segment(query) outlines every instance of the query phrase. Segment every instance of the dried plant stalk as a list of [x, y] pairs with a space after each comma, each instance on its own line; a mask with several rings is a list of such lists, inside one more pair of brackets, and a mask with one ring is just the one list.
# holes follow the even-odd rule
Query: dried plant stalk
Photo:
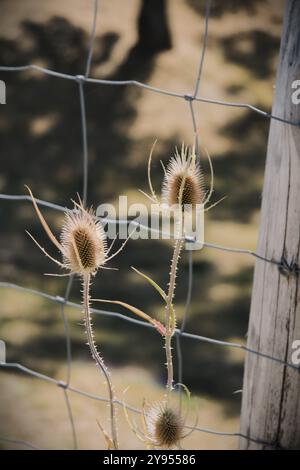
[[63, 227], [61, 235], [61, 244], [55, 237], [42, 214], [30, 189], [27, 187], [33, 203], [36, 213], [45, 231], [52, 242], [59, 250], [63, 259], [63, 263], [50, 256], [46, 251], [35, 239], [31, 234], [29, 234], [32, 239], [45, 255], [62, 268], [67, 270], [71, 274], [77, 275], [82, 279], [83, 287], [83, 302], [86, 330], [89, 348], [93, 358], [103, 374], [107, 385], [109, 395], [111, 434], [111, 438], [107, 436], [106, 432], [102, 429], [109, 448], [114, 449], [118, 449], [117, 429], [114, 392], [111, 379], [110, 374], [94, 342], [90, 309], [89, 302], [90, 301], [89, 294], [91, 277], [97, 273], [98, 269], [103, 269], [106, 262], [111, 259], [122, 250], [127, 240], [124, 242], [119, 250], [109, 257], [106, 257], [108, 253], [104, 230], [100, 222], [96, 220], [93, 210], [86, 210], [79, 199], [79, 204], [75, 202], [74, 204], [77, 211], [73, 213], [66, 213]]
[[116, 450], [118, 447], [117, 427], [116, 418], [116, 412], [114, 391], [109, 371], [106, 366], [103, 359], [97, 349], [94, 339], [92, 324], [91, 314], [89, 301], [90, 301], [89, 293], [90, 287], [90, 275], [86, 274], [83, 278], [83, 301], [85, 320], [85, 325], [89, 348], [93, 358], [103, 374], [106, 382], [109, 394], [110, 417], [112, 438], [112, 448]]
[[172, 347], [171, 342], [175, 331], [176, 325], [176, 318], [175, 311], [173, 305], [173, 300], [175, 291], [176, 283], [176, 278], [177, 270], [180, 254], [184, 241], [181, 237], [180, 239], [176, 240], [171, 263], [168, 292], [166, 302], [166, 325], [165, 342], [167, 373], [167, 390], [168, 394], [172, 391], [173, 383], [173, 374], [174, 376], [173, 368], [172, 351]]

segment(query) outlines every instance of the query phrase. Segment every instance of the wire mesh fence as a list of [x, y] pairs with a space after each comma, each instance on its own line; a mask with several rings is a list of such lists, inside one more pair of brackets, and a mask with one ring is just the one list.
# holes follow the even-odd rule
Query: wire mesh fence
[[[200, 145], [194, 106], [195, 102], [203, 102], [218, 106], [226, 106], [236, 108], [245, 108], [266, 118], [280, 121], [284, 125], [300, 126], [299, 122], [284, 119], [247, 103], [230, 102], [203, 97], [199, 95], [209, 30], [209, 24], [211, 1], [206, 0], [205, 15], [205, 25], [198, 71], [193, 92], [189, 93], [176, 92], [156, 87], [134, 80], [121, 80], [115, 81], [90, 78], [90, 73], [95, 42], [97, 17], [100, 4], [100, 0], [94, 0], [94, 9], [90, 39], [84, 74], [70, 75], [32, 64], [9, 67], [0, 66], [0, 71], [7, 72], [16, 72], [31, 69], [38, 73], [45, 74], [64, 80], [75, 81], [78, 85], [78, 97], [80, 105], [82, 137], [82, 202], [86, 204], [88, 193], [88, 145], [85, 100], [85, 83], [92, 83], [102, 86], [126, 86], [130, 85], [142, 88], [150, 92], [161, 94], [186, 101], [191, 118], [191, 125], [195, 138], [196, 154], [200, 160]], [[74, 421], [72, 408], [69, 398], [69, 392], [75, 393], [94, 400], [109, 402], [107, 398], [73, 387], [71, 383], [72, 356], [71, 337], [68, 320], [65, 310], [66, 305], [81, 311], [82, 305], [69, 300], [74, 277], [70, 276], [66, 285], [64, 296], [56, 296], [8, 282], [0, 282], [0, 288], [8, 288], [24, 292], [29, 295], [39, 296], [59, 305], [64, 330], [66, 357], [66, 376], [64, 381], [59, 380], [31, 369], [19, 363], [0, 363], [0, 369], [5, 370], [18, 370], [33, 377], [43, 380], [57, 386], [62, 389], [71, 429], [74, 449], [78, 448], [76, 428]], [[186, 338], [190, 340], [210, 343], [218, 347], [235, 348], [271, 361], [279, 367], [287, 367], [299, 374], [299, 367], [278, 357], [274, 357], [266, 352], [252, 349], [240, 343], [224, 341], [195, 334], [185, 331], [187, 317], [192, 296], [193, 274], [193, 251], [188, 251], [188, 284], [183, 318], [180, 327], [175, 330], [178, 370], [178, 381], [182, 383], [183, 367], [181, 344], [181, 338]], [[263, 262], [271, 263], [284, 273], [298, 274], [293, 266], [288, 264], [285, 259], [277, 260], [267, 258], [260, 254], [250, 250], [204, 242], [206, 248], [251, 256]], [[197, 426], [195, 430], [201, 432], [221, 436], [235, 436], [263, 444], [272, 448], [276, 447], [276, 443], [267, 442], [256, 436], [245, 435], [239, 432], [224, 432]], [[151, 324], [114, 311], [91, 308], [93, 314], [113, 317], [146, 328], [154, 328]], [[0, 440], [34, 449], [40, 449], [35, 444], [23, 440], [0, 436]], [[31, 201], [29, 196], [18, 195], [0, 194], [0, 200], [14, 201]], [[58, 211], [64, 212], [70, 210], [48, 201], [36, 199], [39, 205]], [[139, 409], [126, 404], [127, 409], [135, 413], [142, 413]], [[116, 223], [115, 219], [102, 219], [105, 223]], [[118, 219], [118, 224], [129, 224], [128, 220]], [[155, 229], [136, 223], [141, 227], [150, 231], [155, 231]], [[115, 400], [115, 404], [122, 405], [123, 401]], [[186, 237], [186, 241], [193, 242], [192, 238]]]

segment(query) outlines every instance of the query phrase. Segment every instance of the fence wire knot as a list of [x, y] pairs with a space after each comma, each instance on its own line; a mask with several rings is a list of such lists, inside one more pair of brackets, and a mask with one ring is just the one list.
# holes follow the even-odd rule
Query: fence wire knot
[[195, 96], [189, 93], [188, 94], [184, 94], [184, 96], [183, 96], [186, 101], [191, 102], [195, 100]]
[[288, 261], [284, 255], [283, 255], [280, 262], [278, 266], [279, 273], [286, 277], [288, 277], [291, 275], [298, 276], [300, 272], [300, 268], [298, 264], [294, 261], [288, 262]]
[[57, 302], [58, 303], [63, 305], [67, 303], [67, 299], [64, 297], [62, 297], [57, 295], [56, 294], [55, 299]]
[[67, 382], [62, 381], [58, 381], [57, 386], [65, 390], [69, 388], [69, 384], [65, 383]]
[[75, 76], [75, 80], [79, 83], [82, 83], [86, 81], [86, 77], [84, 75], [80, 74], [79, 74]]

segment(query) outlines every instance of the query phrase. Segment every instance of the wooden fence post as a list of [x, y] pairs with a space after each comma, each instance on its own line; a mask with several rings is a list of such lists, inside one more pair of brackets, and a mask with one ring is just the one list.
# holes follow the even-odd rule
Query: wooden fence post
[[[257, 252], [268, 258], [276, 260], [286, 259], [288, 263], [300, 264], [300, 128], [272, 120], [270, 127], [262, 205], [261, 224]], [[254, 438], [275, 443], [274, 448], [300, 449], [300, 370], [296, 370], [247, 352], [245, 367], [243, 391], [241, 422], [241, 433]], [[248, 346], [261, 352], [291, 362], [293, 340], [300, 340], [300, 303], [299, 274], [294, 270], [285, 269], [285, 273], [280, 272], [277, 266], [258, 260], [256, 261], [248, 335]], [[300, 79], [300, 0], [287, 0], [276, 83], [275, 99], [272, 114], [291, 120], [300, 121], [300, 105], [292, 104], [293, 82]], [[256, 449], [273, 448], [268, 445], [255, 443], [241, 437], [240, 449]]]

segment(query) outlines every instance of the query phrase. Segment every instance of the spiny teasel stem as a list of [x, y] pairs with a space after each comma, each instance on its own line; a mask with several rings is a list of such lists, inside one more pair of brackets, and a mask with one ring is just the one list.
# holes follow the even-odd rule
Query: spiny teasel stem
[[168, 374], [167, 381], [167, 389], [168, 395], [172, 391], [173, 381], [173, 376], [174, 374], [173, 369], [172, 348], [171, 344], [176, 325], [176, 320], [175, 311], [173, 305], [173, 300], [175, 291], [176, 281], [177, 268], [181, 250], [185, 239], [179, 238], [181, 239], [177, 239], [175, 244], [172, 258], [171, 263], [170, 273], [166, 306], [166, 327], [165, 342], [167, 373]]
[[99, 367], [105, 378], [109, 394], [110, 411], [111, 433], [113, 445], [115, 450], [119, 449], [118, 448], [118, 444], [117, 431], [116, 418], [115, 401], [114, 392], [111, 380], [110, 374], [105, 364], [103, 359], [97, 350], [93, 335], [91, 315], [89, 301], [90, 277], [89, 273], [83, 276], [83, 301], [85, 320], [86, 332], [89, 346], [91, 354], [96, 363]]

